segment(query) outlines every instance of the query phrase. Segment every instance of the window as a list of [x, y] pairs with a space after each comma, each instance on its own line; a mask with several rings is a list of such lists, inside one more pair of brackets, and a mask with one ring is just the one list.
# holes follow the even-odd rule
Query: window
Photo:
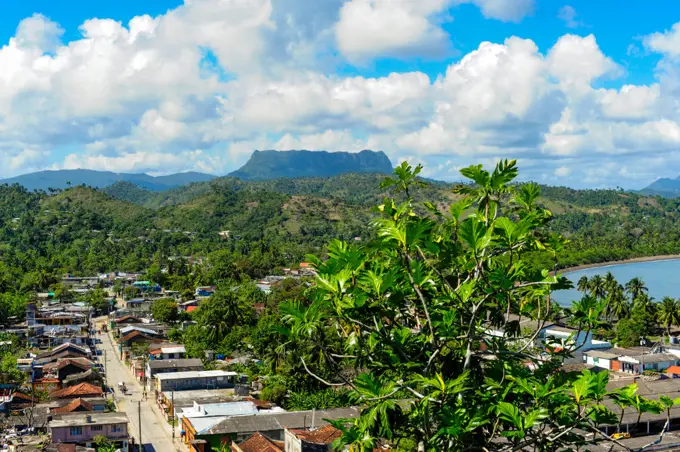
[[82, 427], [71, 427], [70, 430], [70, 435], [73, 436], [77, 436], [82, 435]]
[[119, 433], [123, 431], [122, 426], [121, 424], [113, 424], [111, 427], [111, 431], [114, 433]]
[[91, 425], [91, 430], [94, 431], [101, 431], [103, 430], [103, 426], [99, 425], [93, 425], [92, 427]]

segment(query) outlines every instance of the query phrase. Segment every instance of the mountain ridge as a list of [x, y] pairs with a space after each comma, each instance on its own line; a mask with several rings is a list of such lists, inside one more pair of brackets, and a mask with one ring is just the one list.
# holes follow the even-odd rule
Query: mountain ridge
[[143, 173], [119, 173], [86, 169], [70, 169], [66, 170], [47, 170], [35, 172], [0, 180], [0, 184], [19, 184], [30, 190], [64, 189], [70, 186], [87, 185], [96, 188], [104, 188], [119, 182], [130, 182], [145, 190], [156, 191], [163, 191], [173, 188], [197, 182], [206, 182], [212, 180], [216, 176], [197, 172], [190, 172], [178, 173], [162, 176], [153, 176]]

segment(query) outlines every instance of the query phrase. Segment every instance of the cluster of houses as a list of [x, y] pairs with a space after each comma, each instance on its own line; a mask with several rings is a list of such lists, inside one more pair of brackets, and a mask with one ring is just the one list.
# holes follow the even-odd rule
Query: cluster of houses
[[[150, 318], [116, 313], [111, 314], [109, 326], [123, 360], [128, 363], [131, 371], [154, 399], [160, 412], [164, 414], [169, 422], [177, 422], [181, 439], [191, 451], [208, 452], [226, 445], [235, 451], [249, 452], [262, 451], [305, 451], [330, 450], [330, 444], [341, 433], [329, 425], [325, 419], [342, 419], [357, 417], [360, 412], [355, 407], [322, 411], [290, 412], [251, 396], [252, 387], [245, 375], [228, 370], [228, 363], [222, 359], [215, 360], [212, 352], [206, 351], [205, 360], [224, 365], [222, 369], [206, 370], [201, 359], [187, 358], [184, 346], [166, 341], [163, 325], [154, 324]], [[140, 356], [139, 349], [145, 350]]]
[[[25, 440], [24, 434], [46, 432], [47, 436], [40, 436], [42, 443], [46, 437], [58, 450], [58, 445], [64, 443], [78, 444], [87, 448], [93, 447], [96, 436], [106, 437], [117, 447], [124, 451], [128, 451], [129, 439], [127, 414], [115, 412], [115, 408], [105, 397], [102, 381], [101, 367], [96, 361], [96, 356], [88, 345], [78, 345], [67, 342], [33, 356], [18, 360], [18, 369], [26, 373], [26, 382], [21, 388], [13, 387], [0, 391], [0, 431], [10, 432], [4, 438], [0, 437], [0, 444], [4, 443], [11, 450], [27, 450], [21, 448]], [[38, 398], [40, 392], [46, 396]], [[25, 391], [26, 387], [34, 392]]]

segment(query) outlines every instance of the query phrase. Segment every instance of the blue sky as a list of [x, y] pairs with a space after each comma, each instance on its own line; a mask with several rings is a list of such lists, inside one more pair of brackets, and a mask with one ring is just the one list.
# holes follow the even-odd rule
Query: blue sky
[[573, 0], [323, 0], [215, 0], [131, 2], [37, 1], [5, 4], [0, 23], [0, 139], [0, 178], [38, 170], [77, 167], [158, 174], [191, 170], [224, 174], [240, 166], [255, 148], [352, 150], [383, 149], [396, 164], [400, 159], [423, 163], [430, 178], [457, 179], [460, 167], [474, 163], [492, 164], [499, 158], [518, 158], [524, 179], [580, 187], [642, 187], [659, 177], [676, 177], [680, 172], [680, 26], [673, 28], [680, 12], [680, 3], [668, 0], [653, 3]]

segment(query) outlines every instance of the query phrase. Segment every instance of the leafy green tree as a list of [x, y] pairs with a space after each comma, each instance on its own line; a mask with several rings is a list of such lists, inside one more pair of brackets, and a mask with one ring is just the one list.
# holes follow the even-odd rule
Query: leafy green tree
[[179, 315], [177, 304], [173, 299], [163, 298], [154, 301], [151, 308], [152, 314], [155, 320], [162, 323], [173, 324], [177, 322]]
[[[350, 387], [355, 401], [363, 407], [360, 417], [347, 426], [343, 421], [333, 424], [343, 432], [333, 447], [351, 446], [355, 450], [373, 450], [383, 438], [395, 442], [405, 437], [426, 451], [491, 450], [564, 450], [579, 442], [595, 443], [608, 439], [596, 428], [603, 423], [616, 422], [615, 415], [601, 404], [606, 395], [607, 373], [596, 374], [586, 371], [565, 377], [557, 370], [568, 351], [548, 351], [548, 360], [537, 360], [531, 347], [538, 331], [525, 335], [514, 324], [510, 313], [543, 321], [552, 307], [550, 292], [571, 286], [567, 280], [546, 270], [532, 271], [523, 259], [524, 254], [551, 246], [543, 240], [552, 214], [539, 206], [510, 203], [519, 206], [512, 218], [501, 215], [513, 192], [512, 180], [517, 176], [516, 162], [501, 162], [491, 174], [478, 165], [461, 171], [476, 184], [455, 189], [458, 193], [474, 196], [478, 212], [465, 216], [469, 201], [454, 202], [446, 216], [429, 202], [422, 207], [429, 215], [420, 215], [413, 202], [413, 172], [408, 169], [396, 173], [400, 181], [390, 184], [402, 188], [408, 199], [400, 204], [388, 197], [379, 208], [381, 215], [374, 223], [376, 240], [363, 244], [334, 241], [328, 246], [328, 260], [310, 257], [318, 273], [310, 307], [297, 302], [281, 305], [282, 322], [290, 342], [304, 338], [312, 347], [299, 357], [308, 374], [324, 385]], [[572, 307], [572, 314], [583, 331], [601, 327], [605, 302], [588, 296]], [[322, 375], [316, 373], [312, 361], [323, 361], [330, 371]], [[592, 440], [572, 433], [577, 430], [593, 434]], [[490, 334], [491, 329], [506, 331], [502, 336]], [[524, 364], [529, 361], [535, 366], [532, 372]]]
[[238, 325], [249, 325], [253, 323], [255, 318], [254, 309], [249, 302], [241, 298], [228, 286], [220, 286], [210, 298], [200, 304], [198, 309], [192, 313], [199, 326], [205, 330], [209, 339], [215, 346], [223, 340], [231, 329]]
[[88, 303], [91, 306], [98, 312], [104, 312], [108, 310], [109, 306], [109, 301], [106, 297], [105, 292], [101, 289], [98, 288], [89, 292], [87, 297]]

